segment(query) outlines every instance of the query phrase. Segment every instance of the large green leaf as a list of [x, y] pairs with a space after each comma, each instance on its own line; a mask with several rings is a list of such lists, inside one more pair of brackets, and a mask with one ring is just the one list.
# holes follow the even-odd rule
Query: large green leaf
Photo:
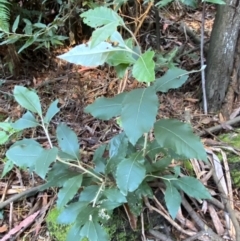
[[97, 29], [92, 33], [91, 44], [91, 48], [93, 48], [95, 47], [102, 42], [105, 41], [116, 31], [118, 23], [114, 22], [111, 22], [102, 27]]
[[36, 161], [35, 166], [36, 173], [42, 178], [44, 179], [49, 169], [50, 164], [55, 161], [57, 156], [58, 150], [56, 147], [51, 148], [53, 149], [43, 149], [43, 150], [40, 154], [40, 155]]
[[82, 238], [80, 234], [80, 229], [79, 225], [75, 223], [72, 227], [71, 225], [71, 227], [68, 233], [67, 232], [67, 237], [66, 241], [72, 241], [74, 240], [78, 241], [82, 241], [83, 236]]
[[111, 201], [114, 202], [123, 203], [127, 202], [127, 200], [125, 196], [121, 193], [119, 189], [115, 188], [109, 188], [104, 191], [104, 195]]
[[60, 163], [61, 162], [58, 162], [54, 163], [52, 169], [48, 172], [47, 179], [49, 188], [50, 187], [59, 187], [63, 186], [64, 183], [71, 178], [79, 175], [79, 173], [70, 169], [69, 169], [68, 165]]
[[87, 207], [88, 203], [89, 202], [76, 202], [69, 204], [60, 214], [57, 219], [57, 222], [60, 224], [64, 224], [64, 225], [73, 223], [76, 219], [80, 212]]
[[112, 98], [107, 98], [103, 97], [96, 99], [94, 103], [89, 105], [85, 108], [85, 112], [87, 113], [91, 113], [95, 118], [98, 118], [104, 120], [108, 120], [115, 116], [116, 116], [120, 115], [121, 111], [122, 105], [123, 100], [126, 94], [127, 93], [122, 93], [117, 95]]
[[84, 23], [93, 28], [96, 28], [101, 26], [104, 25], [115, 22], [116, 23], [119, 25], [123, 25], [124, 23], [120, 16], [115, 12], [111, 9], [106, 7], [98, 7], [93, 9], [92, 9], [85, 12], [80, 15], [83, 19]]
[[79, 45], [73, 48], [68, 52], [59, 56], [58, 57], [71, 63], [82, 65], [88, 67], [93, 67], [104, 64], [112, 52], [119, 51], [123, 51], [123, 49], [119, 47], [115, 47], [110, 43], [106, 42], [102, 42], [95, 47], [91, 49], [91, 42], [87, 42], [89, 43]]
[[138, 81], [143, 82], [151, 82], [155, 80], [155, 72], [154, 67], [155, 69], [155, 64], [153, 60], [154, 52], [152, 51], [146, 51], [145, 53], [141, 55], [133, 66], [132, 73], [133, 75]]
[[80, 175], [73, 177], [67, 180], [63, 185], [63, 186], [58, 193], [57, 207], [60, 209], [70, 201], [74, 196], [77, 192], [80, 187], [81, 187], [82, 181], [82, 176], [80, 173]]
[[51, 119], [58, 113], [60, 109], [57, 107], [58, 103], [58, 100], [55, 100], [55, 101], [51, 103], [44, 118], [44, 122], [46, 123], [50, 123]]
[[155, 80], [154, 86], [156, 89], [156, 91], [165, 92], [166, 92], [170, 89], [174, 89], [178, 88], [184, 84], [188, 78], [189, 74], [189, 72], [185, 70], [178, 68], [171, 68], [161, 77]]
[[38, 113], [41, 117], [42, 115], [42, 111], [40, 101], [38, 96], [35, 92], [28, 89], [22, 86], [15, 86], [14, 91], [14, 97], [15, 99], [20, 105], [26, 109], [35, 113]]
[[158, 98], [153, 87], [149, 87], [142, 89], [136, 89], [126, 94], [122, 104], [122, 110], [121, 119], [123, 128], [130, 142], [135, 145], [139, 138], [145, 133], [149, 132], [155, 122], [158, 109]]
[[143, 211], [143, 198], [138, 196], [136, 193], [137, 192], [131, 192], [129, 193], [128, 193], [127, 197], [128, 205], [130, 209], [130, 210], [134, 215], [136, 217], [140, 216], [140, 215]]
[[[112, 66], [117, 66], [121, 64], [121, 67], [124, 67], [124, 71], [126, 71], [126, 65], [132, 64], [136, 62], [134, 58], [132, 57], [132, 53], [131, 53], [127, 51], [117, 51], [113, 53], [112, 53], [107, 60], [107, 63]], [[119, 71], [119, 66], [118, 69]]]
[[175, 219], [176, 216], [181, 204], [181, 196], [177, 189], [170, 183], [166, 181], [165, 183], [167, 188], [166, 189], [164, 198], [165, 200], [166, 205], [170, 214], [173, 219]]
[[35, 145], [27, 145], [21, 144], [23, 145], [16, 145], [10, 148], [6, 153], [7, 158], [9, 159], [15, 164], [20, 167], [28, 167], [31, 169], [33, 169], [36, 163], [36, 162], [44, 149], [42, 147]]
[[116, 179], [117, 185], [121, 191], [126, 196], [128, 192], [132, 192], [136, 190], [144, 179], [145, 177], [146, 170], [143, 164], [145, 162], [144, 161], [139, 154], [135, 154], [130, 157], [122, 160], [120, 164], [118, 165], [116, 173]]
[[[89, 203], [93, 201], [97, 196], [97, 195], [99, 192], [100, 186], [94, 185], [89, 186], [85, 187], [83, 191], [81, 193], [79, 199], [79, 201], [88, 201]], [[101, 194], [97, 197], [99, 198], [102, 194]]]
[[170, 148], [179, 155], [188, 158], [196, 158], [202, 160], [207, 161], [207, 156], [203, 146], [199, 138], [195, 135], [193, 133], [190, 125], [173, 119], [169, 120], [160, 120], [155, 123], [154, 128], [154, 134], [159, 145], [165, 148]]
[[27, 128], [36, 127], [40, 124], [38, 122], [35, 118], [32, 113], [28, 111], [29, 112], [27, 112], [22, 116], [23, 117], [19, 119], [14, 123], [12, 123], [12, 127], [17, 130], [22, 130]]
[[75, 133], [67, 126], [63, 123], [62, 123], [58, 125], [56, 132], [58, 143], [62, 151], [70, 155], [76, 159], [74, 160], [78, 160], [80, 159], [80, 155], [78, 139]]
[[85, 224], [82, 228], [80, 232], [80, 234], [83, 238], [84, 237], [88, 238], [89, 241], [109, 241], [108, 236], [106, 232], [102, 226], [97, 222], [95, 222], [91, 220], [90, 220], [85, 223]]
[[195, 178], [186, 176], [184, 177], [179, 178], [176, 180], [172, 180], [173, 185], [179, 189], [184, 191], [185, 193], [191, 197], [199, 199], [211, 199], [211, 195], [201, 182]]

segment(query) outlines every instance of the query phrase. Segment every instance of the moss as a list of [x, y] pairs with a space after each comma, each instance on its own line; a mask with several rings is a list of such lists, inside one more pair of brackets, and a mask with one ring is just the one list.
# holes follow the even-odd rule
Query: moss
[[[240, 187], [240, 160], [239, 156], [230, 151], [227, 151], [227, 158], [229, 166], [232, 179], [233, 183], [235, 187]], [[223, 134], [219, 136], [219, 139], [225, 143], [233, 147], [240, 149], [240, 134], [236, 133], [226, 133], [228, 134]], [[240, 132], [240, 128], [236, 131]], [[221, 159], [221, 157], [217, 156]], [[224, 151], [226, 151], [225, 149]]]
[[[109, 240], [114, 241], [131, 241], [140, 240], [140, 238], [141, 232], [135, 232], [130, 228], [129, 221], [123, 217], [122, 216], [120, 211], [116, 210], [113, 215], [109, 222], [105, 225], [105, 229], [106, 231], [109, 235]], [[68, 232], [71, 227], [71, 225], [61, 225], [57, 223], [57, 219], [60, 212], [58, 209], [54, 208], [52, 209], [51, 209], [47, 216], [46, 221], [49, 233], [50, 233], [51, 238], [52, 238], [56, 241], [66, 241], [67, 235]], [[89, 241], [87, 240], [89, 239], [85, 238], [84, 239], [80, 241]]]
[[71, 226], [69, 225], [61, 225], [57, 223], [57, 219], [61, 211], [56, 208], [52, 208], [54, 209], [51, 209], [47, 216], [46, 221], [48, 229], [49, 232], [51, 237], [57, 241], [66, 241], [67, 235], [68, 232]]

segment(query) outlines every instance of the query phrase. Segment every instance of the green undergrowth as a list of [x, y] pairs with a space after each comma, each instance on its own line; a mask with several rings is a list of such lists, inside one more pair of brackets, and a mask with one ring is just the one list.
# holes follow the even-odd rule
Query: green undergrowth
[[[121, 211], [120, 210], [116, 210], [113, 215], [112, 219], [106, 224], [104, 228], [105, 230], [108, 234], [111, 241], [131, 241], [140, 240], [141, 232], [140, 230], [135, 232], [131, 230], [129, 222], [125, 216], [121, 215]], [[66, 241], [68, 232], [70, 230], [71, 226], [72, 225], [62, 225], [57, 223], [57, 219], [61, 211], [55, 207], [50, 210], [50, 211], [47, 216], [46, 221], [48, 230], [51, 237], [55, 241]], [[89, 239], [85, 238], [81, 241], [89, 241], [87, 240]]]
[[[240, 160], [239, 156], [235, 154], [231, 151], [227, 151], [227, 158], [229, 166], [232, 179], [234, 186], [239, 187], [240, 187]], [[240, 136], [238, 133], [240, 130], [240, 129], [237, 129], [235, 133], [228, 133], [220, 135], [219, 138], [221, 141], [235, 148], [240, 149]]]

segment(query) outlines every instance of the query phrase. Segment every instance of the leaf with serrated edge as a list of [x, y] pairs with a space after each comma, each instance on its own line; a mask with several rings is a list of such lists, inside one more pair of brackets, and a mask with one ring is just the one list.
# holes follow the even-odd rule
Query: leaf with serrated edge
[[78, 139], [75, 133], [67, 126], [63, 123], [59, 124], [56, 131], [58, 143], [62, 151], [70, 155], [76, 159], [77, 160], [79, 160], [80, 156]]
[[173, 185], [179, 189], [183, 190], [185, 193], [191, 197], [199, 199], [211, 199], [211, 195], [201, 182], [195, 178], [185, 176], [187, 177], [182, 177], [172, 181]]
[[141, 55], [133, 66], [132, 73], [133, 75], [138, 81], [143, 82], [151, 82], [155, 80], [155, 72], [154, 67], [155, 69], [155, 64], [153, 60], [154, 52], [152, 51], [146, 51], [145, 53]]
[[173, 219], [175, 219], [176, 216], [181, 204], [181, 200], [182, 200], [181, 196], [177, 189], [170, 183], [166, 181], [165, 183], [167, 188], [166, 189], [164, 198], [165, 200], [166, 205], [170, 214]]
[[97, 29], [92, 33], [91, 44], [91, 48], [95, 47], [102, 42], [106, 40], [115, 32], [117, 27], [117, 23], [113, 22], [102, 27]]
[[206, 152], [199, 138], [193, 133], [190, 125], [173, 119], [169, 120], [165, 120], [160, 120], [155, 123], [154, 128], [154, 134], [158, 143], [161, 147], [168, 148], [172, 149], [177, 154], [187, 158], [196, 158], [207, 162], [207, 157]]
[[35, 166], [36, 173], [43, 179], [44, 179], [46, 174], [48, 171], [49, 167], [52, 162], [56, 161], [57, 153], [58, 153], [58, 149], [55, 147], [51, 148], [53, 149], [44, 149], [41, 153], [39, 157], [36, 161]]
[[138, 155], [134, 155], [130, 157], [122, 160], [120, 163], [117, 168], [116, 175], [116, 180], [118, 188], [120, 189], [123, 194], [123, 195], [127, 195], [128, 192], [132, 192], [136, 190], [144, 179], [146, 171], [145, 167], [140, 163], [144, 160], [139, 160]]
[[164, 93], [168, 91], [170, 89], [175, 89], [180, 87], [185, 83], [189, 76], [189, 72], [185, 70], [178, 68], [171, 68], [161, 77], [157, 79], [156, 80], [154, 84], [156, 91], [164, 92]]
[[110, 201], [115, 202], [122, 203], [126, 203], [127, 201], [126, 197], [121, 193], [119, 189], [113, 188], [108, 188], [110, 189], [106, 189], [104, 192], [104, 194]]
[[109, 145], [109, 156], [110, 158], [114, 156], [123, 157], [123, 159], [126, 155], [128, 147], [128, 139], [125, 134], [126, 133], [122, 132], [111, 139]]
[[80, 232], [80, 235], [83, 237], [87, 237], [89, 241], [108, 241], [108, 236], [105, 230], [98, 224], [100, 223], [95, 222], [91, 220], [92, 221], [87, 221], [85, 225], [82, 228]]
[[82, 175], [78, 175], [78, 176], [73, 177], [67, 180], [63, 185], [63, 186], [58, 193], [57, 207], [60, 209], [70, 201], [74, 196], [77, 192], [80, 187], [81, 187], [82, 181]]
[[115, 116], [116, 116], [120, 115], [122, 106], [122, 102], [126, 94], [127, 93], [122, 93], [117, 95], [112, 98], [107, 98], [103, 97], [96, 99], [94, 103], [89, 105], [85, 108], [85, 112], [88, 113], [89, 113], [95, 117], [103, 120], [108, 120]]
[[95, 67], [104, 64], [109, 56], [110, 56], [112, 52], [119, 51], [125, 51], [124, 49], [117, 47], [113, 47], [110, 43], [106, 42], [102, 42], [95, 47], [91, 49], [91, 41], [87, 43], [79, 45], [73, 48], [68, 52], [57, 57], [59, 58], [67, 61], [74, 64], [81, 65], [88, 67]]
[[123, 21], [119, 15], [111, 9], [110, 8], [102, 7], [99, 7], [86, 11], [80, 15], [83, 19], [84, 23], [93, 28], [96, 28], [101, 26], [104, 25], [115, 22], [116, 23], [119, 25], [122, 24], [120, 25], [124, 24]]
[[27, 112], [21, 117], [23, 118], [18, 119], [14, 124], [13, 122], [12, 127], [17, 130], [22, 130], [28, 128], [37, 127], [39, 124], [37, 120], [35, 118], [32, 113], [28, 111], [29, 112]]
[[51, 119], [58, 113], [60, 109], [57, 107], [58, 103], [58, 100], [55, 100], [55, 101], [51, 103], [44, 118], [44, 122], [46, 123], [50, 123]]
[[6, 153], [7, 158], [9, 159], [15, 164], [20, 167], [27, 167], [31, 168], [34, 167], [37, 160], [41, 153], [44, 149], [42, 147], [35, 145], [15, 145], [15, 146], [10, 148]]
[[130, 142], [135, 145], [138, 140], [143, 134], [148, 132], [152, 128], [155, 121], [158, 109], [158, 98], [155, 91], [152, 87], [147, 87], [149, 88], [131, 90], [133, 91], [127, 93], [123, 101], [122, 106], [122, 110], [121, 119], [123, 128]]
[[[79, 201], [85, 201], [92, 202], [96, 197], [99, 191], [100, 188], [101, 187], [96, 185], [93, 185], [85, 187], [83, 191], [81, 193], [79, 199]], [[100, 197], [100, 193], [98, 197], [98, 198]]]
[[40, 101], [38, 96], [35, 92], [28, 89], [22, 86], [15, 86], [14, 91], [14, 97], [17, 102], [23, 107], [26, 109], [35, 113], [38, 113], [41, 117], [42, 115], [42, 113]]

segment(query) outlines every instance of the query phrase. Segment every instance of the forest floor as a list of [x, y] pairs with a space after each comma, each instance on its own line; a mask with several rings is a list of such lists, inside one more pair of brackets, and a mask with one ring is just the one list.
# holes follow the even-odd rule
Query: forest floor
[[[107, 121], [100, 121], [85, 113], [84, 108], [100, 96], [111, 97], [118, 93], [119, 81], [112, 68], [105, 66], [94, 68], [72, 65], [60, 60], [57, 56], [68, 51], [71, 47], [62, 47], [48, 53], [44, 52], [32, 53], [22, 59], [21, 73], [18, 78], [11, 76], [3, 65], [0, 77], [0, 121], [5, 121], [6, 119], [15, 120], [22, 116], [23, 111], [14, 100], [12, 95], [14, 86], [19, 85], [35, 89], [40, 97], [43, 111], [46, 111], [50, 103], [55, 99], [59, 100], [61, 110], [50, 124], [50, 135], [55, 136], [56, 127], [59, 123], [64, 122], [75, 131], [79, 139], [82, 151], [82, 162], [91, 162], [93, 151], [102, 143], [107, 143], [112, 136], [119, 132], [119, 128], [113, 120]], [[55, 240], [50, 235], [46, 225], [46, 217], [49, 211], [54, 205], [56, 198], [54, 190], [50, 190], [43, 192], [38, 192], [25, 198], [9, 202], [0, 212], [0, 240]], [[177, 60], [176, 66], [189, 70], [201, 69], [199, 45], [202, 10], [186, 11], [181, 15], [176, 15], [172, 9], [161, 12], [161, 53], [167, 53], [177, 47], [182, 48], [182, 52]], [[158, 95], [161, 103], [158, 118], [175, 118], [182, 121], [186, 121], [186, 114], [191, 116], [191, 123], [195, 132], [198, 133], [212, 126], [218, 125], [222, 120], [220, 115], [210, 114], [204, 115], [202, 110], [201, 77], [200, 72], [191, 74], [186, 84], [178, 90], [171, 91]], [[0, 180], [0, 190], [1, 202], [9, 200], [14, 196], [44, 183], [37, 175], [32, 175], [25, 171], [14, 167], [7, 175]], [[146, 33], [144, 29], [139, 32], [139, 39], [144, 48], [155, 47], [155, 30], [151, 29]], [[32, 129], [23, 132], [20, 138], [34, 138], [44, 146], [48, 146], [48, 142], [42, 131], [37, 129]], [[207, 8], [205, 31], [205, 43], [209, 40], [214, 19], [215, 7], [210, 5]], [[219, 147], [218, 139], [212, 134], [202, 139], [206, 147]], [[134, 89], [143, 85], [129, 77], [125, 91]], [[0, 147], [0, 174], [3, 170], [5, 153], [9, 145]], [[211, 215], [204, 215], [200, 208], [198, 211], [205, 222], [214, 229], [215, 225], [212, 221]], [[166, 62], [161, 64], [158, 74], [160, 76], [166, 71], [171, 61], [165, 54]], [[183, 240], [187, 237], [167, 223], [171, 231], [176, 233], [176, 240]], [[238, 189], [232, 191], [235, 208], [239, 210]], [[186, 29], [182, 28], [183, 24], [191, 29], [198, 40], [189, 35]], [[10, 239], [4, 239], [4, 235], [9, 234], [12, 229], [14, 234]], [[37, 220], [31, 216], [40, 210]], [[149, 235], [149, 240], [158, 240]]]

